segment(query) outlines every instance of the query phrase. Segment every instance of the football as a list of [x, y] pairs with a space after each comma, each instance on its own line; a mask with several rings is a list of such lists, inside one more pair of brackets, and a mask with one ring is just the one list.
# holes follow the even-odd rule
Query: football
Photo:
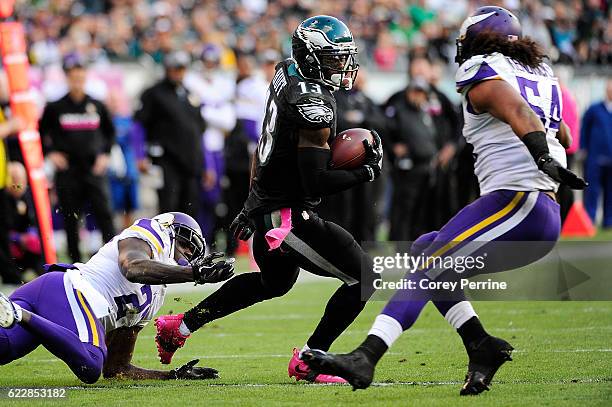
[[331, 163], [331, 168], [336, 169], [354, 169], [364, 164], [366, 153], [363, 143], [364, 140], [368, 140], [371, 144], [373, 141], [373, 137], [369, 129], [358, 128], [352, 128], [337, 134], [330, 147], [332, 156]]

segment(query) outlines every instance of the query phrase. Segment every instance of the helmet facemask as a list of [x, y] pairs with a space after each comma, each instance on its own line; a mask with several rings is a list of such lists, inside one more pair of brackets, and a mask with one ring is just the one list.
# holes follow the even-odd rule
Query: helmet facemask
[[350, 90], [354, 83], [358, 72], [359, 66], [356, 60], [356, 50], [351, 50], [347, 51], [320, 51], [313, 53], [319, 64], [320, 80], [323, 84], [331, 87], [335, 90], [340, 89]]
[[[356, 60], [357, 48], [347, 27], [339, 21], [331, 17], [325, 16], [318, 16], [305, 21], [296, 29], [292, 39], [292, 57], [300, 74], [305, 78], [318, 82], [334, 91], [341, 89], [350, 90], [354, 84], [359, 67]], [[336, 27], [338, 31], [336, 36], [332, 36], [330, 27]], [[319, 19], [321, 20], [318, 28], [310, 25], [316, 24]], [[311, 24], [307, 22], [314, 20]]]
[[187, 225], [181, 224], [173, 224], [171, 227], [172, 233], [171, 235], [173, 248], [172, 253], [179, 249], [179, 253], [191, 264], [196, 259], [204, 255], [206, 250], [206, 247], [204, 239], [199, 233]]

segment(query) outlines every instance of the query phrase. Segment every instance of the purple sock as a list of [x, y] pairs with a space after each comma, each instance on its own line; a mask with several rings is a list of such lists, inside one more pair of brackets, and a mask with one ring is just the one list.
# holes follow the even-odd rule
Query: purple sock
[[[397, 321], [401, 324], [403, 330], [407, 330], [415, 323], [423, 309], [429, 300], [429, 296], [424, 291], [420, 290], [398, 290], [387, 304], [381, 313], [382, 314], [389, 316]], [[411, 248], [411, 255], [418, 255], [424, 252], [429, 245], [434, 241], [439, 232], [435, 231], [420, 236], [413, 244]], [[420, 274], [412, 274], [409, 279], [415, 281], [419, 280], [418, 276], [423, 276]]]
[[417, 320], [420, 313], [427, 303], [425, 300], [413, 301], [403, 301], [401, 300], [397, 301], [391, 300], [384, 308], [381, 313], [389, 316], [398, 321], [401, 325], [404, 331], [410, 328]]
[[[391, 317], [400, 323], [404, 331], [408, 329], [415, 323], [423, 309], [429, 300], [429, 295], [426, 290], [420, 289], [417, 282], [416, 288], [412, 289], [398, 289], [391, 299], [383, 309], [382, 314], [387, 315]], [[409, 276], [409, 280], [418, 282], [424, 276], [416, 273]]]
[[92, 383], [96, 382], [102, 371], [106, 354], [105, 350], [91, 344], [81, 342], [79, 336], [70, 330], [37, 315], [32, 312], [30, 321], [26, 323], [22, 322], [20, 325], [33, 334], [39, 339], [42, 345], [54, 355], [64, 361], [78, 378], [86, 383]]

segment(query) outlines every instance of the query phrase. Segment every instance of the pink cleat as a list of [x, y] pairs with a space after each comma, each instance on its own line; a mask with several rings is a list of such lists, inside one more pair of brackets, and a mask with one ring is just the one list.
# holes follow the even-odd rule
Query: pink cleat
[[306, 363], [299, 358], [299, 350], [296, 348], [293, 349], [293, 356], [289, 362], [288, 371], [289, 377], [294, 377], [298, 381], [303, 379], [313, 383], [334, 384], [344, 384], [348, 382], [341, 377], [322, 374], [317, 374], [310, 369], [306, 364]]
[[174, 315], [167, 315], [161, 316], [155, 319], [155, 325], [157, 330], [157, 334], [155, 338], [159, 356], [162, 364], [169, 364], [175, 352], [185, 344], [185, 342], [189, 335], [186, 336], [180, 333], [179, 328], [183, 319], [183, 314], [178, 314]]

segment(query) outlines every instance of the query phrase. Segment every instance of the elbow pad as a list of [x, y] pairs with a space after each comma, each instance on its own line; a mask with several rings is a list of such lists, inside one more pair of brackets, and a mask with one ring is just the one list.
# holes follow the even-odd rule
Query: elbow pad
[[298, 165], [304, 190], [310, 197], [317, 197], [329, 195], [348, 189], [356, 185], [370, 180], [370, 174], [366, 167], [362, 167], [352, 170], [332, 170], [327, 167], [331, 159], [331, 151], [328, 149], [312, 147], [298, 148]]

